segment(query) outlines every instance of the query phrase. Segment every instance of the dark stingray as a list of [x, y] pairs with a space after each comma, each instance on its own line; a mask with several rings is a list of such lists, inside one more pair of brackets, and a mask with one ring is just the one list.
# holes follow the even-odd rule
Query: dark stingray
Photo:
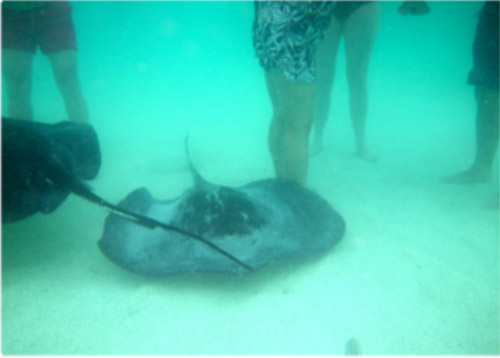
[[[255, 269], [281, 259], [325, 251], [341, 240], [345, 230], [344, 220], [325, 200], [309, 190], [293, 182], [279, 179], [269, 179], [252, 182], [239, 188], [214, 185], [205, 181], [193, 167], [188, 155], [191, 171], [195, 185], [175, 200], [156, 200], [146, 188], [138, 188], [117, 205], [122, 209], [146, 216], [201, 236]], [[237, 274], [244, 274], [250, 271], [221, 255], [208, 247], [175, 232], [157, 229], [149, 230], [133, 224], [119, 216], [110, 214], [106, 220], [103, 236], [98, 244], [104, 254], [116, 264], [126, 269], [140, 274], [157, 275], [187, 272], [207, 272]]]
[[2, 118], [2, 222], [11, 222], [25, 218], [37, 212], [48, 213], [54, 211], [71, 192], [114, 212], [107, 218], [103, 236], [98, 244], [105, 255], [119, 265], [132, 271], [147, 274], [164, 274], [189, 271], [210, 272], [245, 273], [279, 259], [326, 250], [340, 240], [346, 228], [343, 220], [323, 199], [298, 185], [288, 181], [271, 179], [251, 183], [239, 189], [212, 185], [203, 180], [191, 164], [191, 170], [197, 185], [174, 201], [154, 200], [144, 187], [133, 192], [118, 206], [113, 205], [91, 191], [83, 181], [95, 178], [99, 169], [101, 160], [97, 135], [91, 126], [67, 122], [47, 124]]
[[247, 270], [252, 269], [236, 258], [200, 236], [141, 215], [119, 208], [93, 193], [83, 181], [91, 179], [97, 175], [101, 161], [99, 144], [96, 132], [90, 125], [67, 122], [48, 124], [11, 119], [2, 117], [2, 222], [7, 223], [23, 219], [38, 212], [51, 213], [72, 193], [115, 212], [133, 225], [140, 225], [150, 230], [154, 228], [176, 232], [202, 243]]
[[95, 131], [90, 125], [73, 123], [65, 121], [54, 124], [39, 123], [31, 121], [16, 120], [2, 117], [2, 222], [7, 223], [23, 219], [38, 212], [47, 213], [53, 212], [67, 197], [71, 192], [70, 188], [59, 185], [55, 171], [59, 169], [64, 171], [75, 180], [89, 180], [95, 178], [100, 167], [101, 159], [98, 140]]

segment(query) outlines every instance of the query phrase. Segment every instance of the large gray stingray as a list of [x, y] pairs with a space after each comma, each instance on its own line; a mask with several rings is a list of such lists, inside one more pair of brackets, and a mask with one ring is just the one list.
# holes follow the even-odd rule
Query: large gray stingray
[[128, 220], [136, 225], [140, 225], [149, 229], [158, 228], [169, 231], [174, 231], [204, 244], [227, 258], [247, 269], [252, 269], [233, 256], [202, 237], [159, 221], [119, 208], [95, 193], [91, 189], [83, 180], [89, 180], [96, 176], [101, 163], [101, 158], [97, 134], [90, 125], [74, 123], [65, 121], [54, 124], [39, 123], [2, 117], [2, 224], [24, 219], [38, 212], [49, 213], [54, 212], [67, 197], [71, 193], [104, 207]]
[[341, 216], [322, 198], [294, 182], [280, 179], [269, 179], [252, 182], [240, 188], [214, 185], [204, 180], [192, 165], [188, 155], [189, 163], [195, 185], [175, 200], [156, 200], [145, 187], [132, 192], [117, 206], [121, 209], [141, 215], [200, 236], [225, 252], [240, 260], [240, 264], [201, 242], [193, 240], [179, 232], [164, 230], [158, 227], [153, 229], [142, 227], [118, 215], [112, 213], [107, 217], [102, 238], [98, 243], [104, 255], [116, 264], [133, 272], [149, 275], [158, 275], [188, 272], [206, 272], [236, 274], [244, 274], [281, 259], [325, 251], [341, 240], [345, 230], [345, 223]]

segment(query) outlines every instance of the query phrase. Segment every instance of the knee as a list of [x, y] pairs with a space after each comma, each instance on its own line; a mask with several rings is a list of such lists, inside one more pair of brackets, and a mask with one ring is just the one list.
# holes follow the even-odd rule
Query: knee
[[498, 107], [499, 99], [499, 93], [498, 89], [486, 87], [486, 86], [477, 85], [475, 89], [475, 94], [477, 102], [478, 102], [487, 106]]
[[63, 87], [72, 86], [78, 82], [77, 73], [77, 67], [76, 60], [75, 56], [71, 54], [65, 55], [67, 54], [62, 54], [58, 56], [53, 56], [51, 59], [53, 72], [56, 80], [59, 86], [65, 86]]
[[76, 70], [69, 67], [65, 68], [60, 68], [54, 73], [55, 77], [56, 80], [59, 87], [69, 88], [70, 87], [74, 87], [78, 82], [76, 71]]
[[292, 136], [298, 139], [307, 139], [309, 136], [312, 125], [312, 119], [313, 118], [304, 120], [304, 118], [300, 118], [300, 120], [296, 120], [288, 122], [285, 127], [285, 132], [286, 130], [287, 134]]
[[302, 118], [297, 118], [291, 115], [281, 115], [275, 114], [273, 117], [271, 127], [274, 131], [274, 133], [282, 138], [286, 137], [288, 138], [292, 138], [296, 140], [307, 140], [312, 126], [312, 120], [304, 120], [303, 116]]
[[354, 70], [350, 70], [348, 71], [347, 72], [347, 77], [348, 83], [350, 87], [360, 88], [366, 88], [367, 80], [366, 72]]

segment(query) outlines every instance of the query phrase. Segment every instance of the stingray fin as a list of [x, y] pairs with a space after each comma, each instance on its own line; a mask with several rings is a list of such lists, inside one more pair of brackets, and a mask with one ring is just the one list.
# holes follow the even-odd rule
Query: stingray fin
[[189, 149], [189, 131], [186, 135], [185, 140], [185, 150], [189, 168], [195, 185], [199, 186], [204, 185], [209, 183], [201, 176], [201, 175], [193, 165]]

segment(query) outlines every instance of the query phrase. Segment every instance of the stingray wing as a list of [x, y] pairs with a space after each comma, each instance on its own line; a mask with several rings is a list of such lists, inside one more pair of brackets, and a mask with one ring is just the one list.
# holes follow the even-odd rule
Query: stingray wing
[[2, 222], [11, 222], [23, 219], [38, 212], [49, 213], [55, 210], [66, 198], [71, 191], [67, 188], [62, 188], [56, 184], [57, 178], [51, 178], [50, 169], [56, 166], [76, 180], [87, 180], [92, 179], [96, 176], [101, 164], [99, 145], [96, 133], [90, 125], [67, 122], [61, 122], [54, 124], [47, 124], [6, 118], [2, 117]]

